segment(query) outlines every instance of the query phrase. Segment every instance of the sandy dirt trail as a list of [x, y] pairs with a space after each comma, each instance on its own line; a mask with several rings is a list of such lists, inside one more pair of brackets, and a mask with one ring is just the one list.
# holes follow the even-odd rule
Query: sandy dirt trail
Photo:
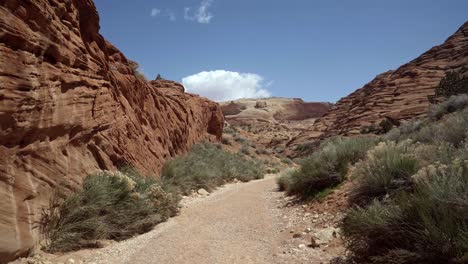
[[194, 203], [183, 209], [181, 215], [173, 219], [169, 226], [159, 232], [128, 259], [128, 263], [260, 263], [274, 263], [273, 255], [276, 247], [275, 226], [277, 221], [276, 216], [271, 213], [272, 206], [266, 196], [271, 196], [275, 189], [275, 179], [271, 177], [264, 180], [256, 181], [245, 184], [230, 185], [223, 190]]

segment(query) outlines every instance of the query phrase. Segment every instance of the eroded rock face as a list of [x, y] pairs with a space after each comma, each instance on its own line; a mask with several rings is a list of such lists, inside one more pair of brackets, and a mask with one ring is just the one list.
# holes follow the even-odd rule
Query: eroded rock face
[[195, 143], [201, 140], [217, 140], [221, 138], [224, 120], [219, 106], [215, 103], [200, 97], [184, 93], [182, 85], [168, 81], [155, 81], [150, 83], [135, 77], [129, 60], [99, 34], [99, 18], [92, 0], [6, 0], [0, 2], [0, 238], [0, 263], [27, 253], [39, 239], [36, 224], [41, 207], [46, 204], [53, 188], [59, 185], [71, 189], [78, 187], [83, 177], [100, 169], [112, 170], [122, 164], [130, 164], [146, 174], [157, 174], [164, 161], [186, 151]]
[[424, 116], [429, 105], [428, 96], [433, 95], [438, 84], [445, 75], [445, 71], [457, 70], [464, 65], [468, 65], [468, 21], [453, 35], [446, 40], [443, 44], [432, 48], [414, 60], [402, 66], [396, 70], [386, 72], [379, 75], [369, 83], [347, 96], [339, 100], [330, 111], [316, 121], [313, 126], [306, 130], [288, 144], [292, 153], [297, 145], [310, 142], [333, 135], [352, 135], [359, 134], [364, 126], [371, 126], [386, 118], [398, 121]]
[[318, 118], [324, 115], [333, 106], [329, 103], [315, 102], [305, 102], [301, 99], [293, 98], [286, 98], [272, 97], [274, 98], [250, 99], [242, 99], [221, 103], [222, 110], [228, 123], [236, 127], [245, 129], [245, 135], [249, 140], [263, 148], [270, 149], [279, 154], [283, 153], [286, 143], [312, 124]]

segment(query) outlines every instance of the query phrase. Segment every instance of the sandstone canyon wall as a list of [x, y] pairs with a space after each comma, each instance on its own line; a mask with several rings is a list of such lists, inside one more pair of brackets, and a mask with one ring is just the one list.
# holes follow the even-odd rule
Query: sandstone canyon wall
[[447, 71], [455, 71], [468, 64], [468, 21], [441, 45], [432, 48], [414, 60], [397, 69], [380, 74], [374, 80], [347, 96], [342, 98], [322, 117], [316, 120], [313, 126], [303, 132], [288, 143], [290, 153], [294, 153], [296, 146], [300, 144], [307, 144], [332, 135], [357, 135], [364, 126], [374, 125], [387, 117], [400, 121], [422, 116], [426, 114], [429, 105], [428, 96], [433, 95], [437, 86]]
[[99, 17], [93, 2], [88, 0], [1, 0], [0, 6], [0, 263], [25, 254], [36, 244], [39, 238], [36, 224], [41, 206], [45, 204], [53, 188], [58, 185], [72, 189], [78, 186], [85, 175], [100, 169], [111, 170], [122, 164], [130, 164], [147, 174], [157, 174], [164, 161], [188, 150], [191, 145], [201, 140], [220, 140], [223, 128], [223, 116], [219, 106], [215, 103], [200, 97], [184, 93], [182, 85], [168, 81], [154, 81], [150, 83], [134, 76], [134, 64], [99, 34]]

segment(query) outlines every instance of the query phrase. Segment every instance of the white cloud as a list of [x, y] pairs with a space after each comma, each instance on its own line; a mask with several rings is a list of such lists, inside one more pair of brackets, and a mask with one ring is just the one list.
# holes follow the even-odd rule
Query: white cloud
[[156, 8], [154, 8], [151, 10], [151, 14], [149, 14], [153, 17], [154, 17], [160, 14], [161, 12], [161, 10]]
[[241, 73], [222, 70], [218, 70], [214, 71], [205, 71], [183, 78], [182, 82], [188, 92], [198, 94], [206, 97], [215, 101], [225, 101], [234, 100], [242, 98], [262, 98], [271, 96], [270, 92], [264, 88], [264, 79], [259, 75], [252, 73]]
[[187, 7], [184, 10], [184, 19], [194, 21], [205, 24], [210, 23], [210, 22], [213, 17], [213, 15], [209, 12], [208, 8], [212, 5], [213, 1], [214, 0], [203, 0], [197, 10], [192, 15], [190, 14], [191, 8]]
[[168, 18], [169, 16], [169, 20], [174, 21], [176, 21], [176, 16], [174, 12], [170, 10], [168, 10], [166, 11]]

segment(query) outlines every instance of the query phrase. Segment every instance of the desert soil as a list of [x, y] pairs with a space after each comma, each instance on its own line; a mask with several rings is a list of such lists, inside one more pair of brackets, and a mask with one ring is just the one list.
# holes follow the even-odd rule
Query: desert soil
[[27, 259], [18, 260], [14, 263], [129, 263], [135, 264], [144, 263], [175, 264], [184, 263], [243, 263], [326, 263], [335, 256], [343, 253], [342, 242], [337, 238], [321, 238], [327, 240], [316, 247], [310, 247], [311, 237], [328, 231], [339, 216], [328, 214], [318, 214], [307, 210], [306, 206], [292, 205], [283, 193], [277, 191], [275, 181], [276, 175], [268, 175], [265, 179], [244, 183], [229, 184], [206, 196], [199, 195], [183, 198], [181, 214], [155, 227], [153, 231], [122, 242], [109, 242], [105, 248], [84, 250], [59, 256], [41, 253]]

